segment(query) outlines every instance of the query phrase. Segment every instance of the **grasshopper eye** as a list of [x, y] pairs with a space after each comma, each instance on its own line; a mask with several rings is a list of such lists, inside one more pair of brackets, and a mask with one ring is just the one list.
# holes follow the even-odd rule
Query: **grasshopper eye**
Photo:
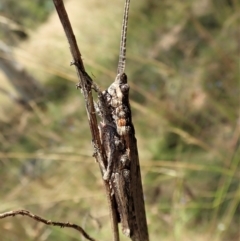
[[124, 84], [120, 86], [120, 88], [123, 94], [124, 93], [128, 93], [130, 88], [128, 84]]

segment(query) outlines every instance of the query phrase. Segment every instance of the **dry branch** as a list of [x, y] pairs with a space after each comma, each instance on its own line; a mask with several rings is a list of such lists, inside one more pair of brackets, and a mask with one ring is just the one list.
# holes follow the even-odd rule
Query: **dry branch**
[[16, 211], [11, 211], [3, 213], [0, 214], [0, 219], [1, 219], [12, 216], [13, 217], [17, 215], [27, 216], [39, 222], [41, 222], [47, 225], [52, 226], [57, 226], [63, 228], [70, 228], [74, 229], [78, 231], [88, 240], [93, 241], [98, 241], [96, 240], [86, 233], [86, 232], [81, 226], [67, 222], [57, 222], [45, 219], [28, 211], [29, 210], [14, 210]]

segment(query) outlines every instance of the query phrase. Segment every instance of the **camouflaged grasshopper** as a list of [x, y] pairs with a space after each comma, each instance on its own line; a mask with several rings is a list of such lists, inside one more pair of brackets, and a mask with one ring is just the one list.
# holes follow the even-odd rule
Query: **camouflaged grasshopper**
[[110, 85], [108, 89], [102, 92], [98, 90], [98, 98], [97, 111], [102, 119], [99, 127], [101, 135], [101, 141], [107, 155], [108, 163], [106, 170], [103, 170], [103, 179], [110, 183], [111, 188], [117, 204], [117, 211], [119, 214], [123, 233], [134, 240], [149, 241], [148, 234], [142, 187], [140, 170], [137, 147], [137, 141], [135, 137], [135, 131], [132, 122], [131, 108], [129, 102], [129, 86], [127, 82], [127, 75], [123, 72], [125, 71], [126, 53], [126, 43], [128, 16], [130, 0], [126, 0], [122, 28], [119, 59], [117, 71], [117, 75], [114, 82]]

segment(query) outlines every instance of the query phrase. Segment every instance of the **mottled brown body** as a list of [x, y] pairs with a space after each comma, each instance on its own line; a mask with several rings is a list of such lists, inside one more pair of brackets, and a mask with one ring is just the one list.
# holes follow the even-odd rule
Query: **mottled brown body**
[[130, 0], [126, 0], [123, 21], [118, 68], [117, 75], [114, 81], [109, 87], [108, 89], [102, 92], [98, 91], [99, 102], [98, 103], [98, 108], [103, 122], [100, 125], [102, 144], [107, 156], [108, 162], [107, 168], [103, 173], [103, 179], [109, 183], [111, 187], [113, 196], [116, 201], [117, 207], [117, 211], [119, 214], [123, 233], [135, 241], [149, 241], [143, 195], [140, 168], [138, 156], [137, 144], [134, 127], [132, 121], [132, 116], [129, 101], [129, 86], [127, 82], [127, 77], [124, 72], [125, 68], [126, 50], [126, 39], [128, 15]]

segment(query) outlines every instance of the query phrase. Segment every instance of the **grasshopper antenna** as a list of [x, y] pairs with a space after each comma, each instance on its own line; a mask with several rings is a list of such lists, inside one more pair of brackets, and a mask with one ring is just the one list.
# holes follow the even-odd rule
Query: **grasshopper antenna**
[[127, 32], [128, 18], [129, 10], [130, 0], [126, 0], [125, 3], [123, 18], [122, 28], [121, 35], [120, 49], [119, 58], [118, 66], [117, 71], [118, 74], [124, 73], [125, 69], [126, 59], [126, 48]]

